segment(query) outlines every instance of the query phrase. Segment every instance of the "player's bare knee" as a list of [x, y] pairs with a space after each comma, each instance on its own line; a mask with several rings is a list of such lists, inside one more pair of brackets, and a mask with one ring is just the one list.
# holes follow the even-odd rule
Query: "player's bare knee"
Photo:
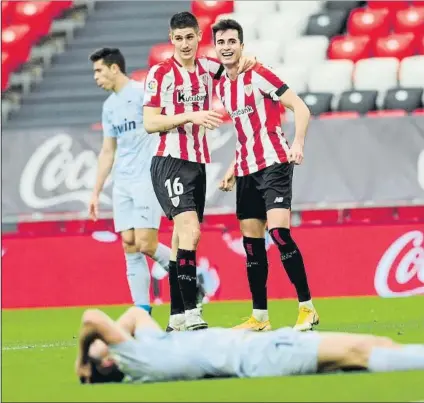
[[138, 251], [142, 253], [151, 257], [154, 256], [155, 252], [156, 252], [157, 244], [158, 243], [154, 242], [148, 238], [138, 238], [136, 241], [136, 247]]
[[82, 322], [85, 324], [93, 324], [98, 322], [100, 310], [91, 308], [86, 310], [85, 311], [82, 317]]
[[343, 367], [354, 368], [366, 368], [368, 364], [369, 359], [372, 348], [372, 343], [369, 342], [362, 339], [358, 339], [358, 340], [354, 342], [349, 346], [346, 349], [345, 355], [343, 359]]

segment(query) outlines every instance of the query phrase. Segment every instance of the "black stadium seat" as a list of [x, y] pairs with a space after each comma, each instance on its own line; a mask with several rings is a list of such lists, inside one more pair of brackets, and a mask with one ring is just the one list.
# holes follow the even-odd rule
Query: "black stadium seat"
[[370, 111], [377, 109], [376, 103], [378, 92], [372, 90], [364, 91], [346, 91], [341, 94], [338, 104], [337, 110], [344, 112], [351, 111], [355, 111], [361, 114], [364, 114]]
[[402, 109], [408, 112], [412, 112], [413, 110], [418, 109], [422, 107], [423, 88], [397, 88], [388, 90], [385, 96], [384, 103], [384, 109], [390, 110], [395, 109]]
[[352, 10], [352, 9], [361, 7], [366, 4], [366, 1], [345, 1], [341, 0], [343, 1], [326, 1], [325, 6], [326, 10]]
[[305, 103], [309, 108], [312, 115], [319, 115], [323, 113], [327, 112], [331, 110], [331, 102], [333, 97], [333, 93], [309, 92], [298, 93], [299, 96]]
[[322, 35], [326, 36], [330, 38], [335, 35], [341, 34], [344, 32], [346, 24], [348, 14], [348, 10], [330, 10], [311, 15], [309, 18], [308, 23], [306, 30], [306, 35]]

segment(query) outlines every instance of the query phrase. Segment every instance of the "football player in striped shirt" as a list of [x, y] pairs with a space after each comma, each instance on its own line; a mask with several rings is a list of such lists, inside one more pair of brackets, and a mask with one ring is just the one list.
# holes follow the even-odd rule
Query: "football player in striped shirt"
[[[249, 320], [237, 327], [268, 331], [271, 327], [267, 307], [267, 287], [268, 265], [265, 244], [266, 227], [280, 252], [282, 262], [290, 280], [296, 289], [299, 302], [299, 314], [295, 329], [302, 330], [309, 330], [320, 321], [312, 302], [302, 255], [290, 232], [290, 217], [292, 193], [292, 178], [294, 164], [300, 164], [303, 159], [303, 148], [310, 116], [310, 112], [304, 103], [270, 68], [258, 63], [250, 70], [242, 74], [236, 74], [243, 47], [243, 29], [235, 20], [222, 20], [213, 26], [213, 34], [218, 58], [225, 68], [216, 87], [216, 91], [233, 121], [237, 135], [236, 157], [234, 162], [227, 172], [220, 186], [223, 191], [230, 191], [236, 183], [236, 213], [240, 223], [247, 260], [247, 274], [253, 301], [253, 313]], [[280, 103], [294, 112], [296, 131], [294, 140], [290, 148], [281, 130]]]
[[[181, 12], [173, 16], [170, 21], [170, 38], [175, 48], [173, 56], [151, 68], [146, 79], [146, 89], [144, 101], [144, 126], [148, 133], [159, 133], [160, 139], [155, 156], [152, 161], [151, 173], [154, 190], [166, 216], [174, 221], [174, 229], [169, 274], [171, 301], [171, 314], [168, 330], [195, 330], [207, 327], [200, 310], [196, 305], [196, 251], [200, 236], [200, 224], [203, 219], [206, 189], [206, 164], [211, 161], [206, 136], [206, 130], [217, 128], [222, 122], [221, 115], [210, 109], [214, 77], [222, 67], [216, 59], [202, 56], [195, 57], [202, 33], [196, 19], [190, 12]], [[244, 71], [257, 63], [254, 57], [241, 59], [239, 65], [239, 70]]]

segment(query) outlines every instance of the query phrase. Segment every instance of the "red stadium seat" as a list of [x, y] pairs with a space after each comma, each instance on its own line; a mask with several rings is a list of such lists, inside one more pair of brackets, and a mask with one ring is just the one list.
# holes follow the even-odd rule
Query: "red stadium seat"
[[27, 1], [21, 2], [16, 6], [14, 17], [14, 24], [28, 24], [31, 28], [30, 36], [33, 41], [38, 41], [43, 36], [48, 34], [52, 23], [54, 7], [52, 5], [53, 2], [47, 1]]
[[202, 35], [202, 39], [200, 43], [204, 44], [208, 44], [212, 43], [212, 30], [211, 28], [213, 21], [210, 17], [206, 16], [202, 16], [197, 18], [199, 25], [199, 27], [203, 34]]
[[2, 51], [8, 52], [10, 56], [10, 69], [14, 70], [27, 61], [29, 57], [31, 48], [31, 44], [29, 34], [30, 30], [29, 26], [25, 25], [14, 25], [10, 26], [2, 31]]
[[132, 72], [130, 76], [132, 79], [140, 82], [144, 84], [146, 78], [148, 73], [148, 70], [137, 70], [133, 72]]
[[361, 59], [365, 59], [370, 57], [371, 43], [369, 36], [360, 36], [356, 37], [347, 35], [345, 36], [336, 36], [331, 39], [330, 45], [328, 51], [328, 57], [331, 59], [347, 59], [356, 62]]
[[218, 15], [232, 13], [234, 10], [234, 1], [217, 1], [197, 0], [193, 0], [191, 4], [191, 9], [193, 13], [196, 17], [207, 16], [211, 18], [213, 22]]
[[309, 211], [301, 211], [301, 225], [319, 225], [332, 224], [336, 224], [340, 222], [340, 214], [339, 210], [313, 210]]
[[397, 210], [398, 215], [398, 219], [401, 221], [424, 222], [424, 206], [413, 206], [409, 207], [399, 207]]
[[73, 5], [73, 1], [68, 1], [62, 0], [60, 1], [51, 1], [52, 5], [52, 17], [54, 18], [58, 17], [66, 10], [72, 7]]
[[17, 3], [18, 2], [10, 1], [2, 1], [1, 3], [2, 7], [1, 24], [2, 29], [12, 24], [13, 17]]
[[382, 1], [368, 1], [367, 4], [368, 7], [374, 9], [379, 9], [383, 8], [387, 9], [389, 13], [389, 17], [391, 22], [393, 21], [397, 12], [406, 8], [409, 6], [409, 1], [392, 1], [384, 0]]
[[398, 33], [407, 32], [412, 32], [416, 35], [422, 34], [424, 31], [424, 1], [422, 7], [413, 7], [406, 9], [398, 11], [395, 17], [394, 26], [394, 31]]
[[418, 54], [423, 55], [424, 55], [424, 35], [419, 39], [418, 44]]
[[405, 33], [392, 34], [388, 36], [379, 38], [376, 41], [374, 47], [374, 57], [395, 57], [400, 60], [406, 57], [414, 55], [416, 46], [414, 45], [415, 37], [413, 33], [409, 32]]
[[168, 43], [161, 43], [159, 44], [153, 45], [150, 51], [148, 59], [148, 63], [150, 67], [173, 56], [174, 50], [174, 48], [172, 44]]
[[392, 208], [357, 208], [349, 211], [345, 218], [345, 222], [354, 224], [367, 223], [389, 223], [395, 220], [394, 209]]
[[362, 35], [383, 36], [388, 35], [390, 30], [390, 22], [388, 10], [384, 8], [380, 9], [362, 8], [352, 10], [348, 18], [347, 27], [348, 34], [356, 36]]
[[400, 109], [393, 109], [391, 110], [379, 110], [371, 111], [367, 112], [366, 116], [369, 117], [399, 117], [406, 116], [407, 114], [406, 110]]
[[2, 52], [2, 60], [1, 65], [2, 69], [1, 74], [1, 92], [5, 91], [8, 87], [9, 81], [9, 75], [11, 71], [10, 67], [11, 65], [11, 59], [10, 55], [6, 52]]

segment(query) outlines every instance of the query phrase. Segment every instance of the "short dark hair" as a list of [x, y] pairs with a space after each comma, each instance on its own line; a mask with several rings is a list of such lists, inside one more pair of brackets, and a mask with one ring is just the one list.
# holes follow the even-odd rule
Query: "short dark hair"
[[214, 43], [216, 43], [216, 35], [218, 31], [236, 30], [238, 32], [238, 36], [241, 44], [242, 42], [243, 44], [243, 29], [241, 25], [236, 21], [232, 19], [222, 19], [215, 24], [214, 24], [212, 28], [213, 34]]
[[198, 22], [196, 18], [192, 13], [188, 12], [184, 11], [186, 12], [181, 12], [173, 15], [170, 20], [170, 28], [171, 30], [188, 28], [192, 28], [196, 30], [197, 31], [199, 30], [199, 26]]
[[121, 52], [118, 48], [101, 48], [92, 53], [89, 57], [93, 63], [103, 59], [103, 63], [109, 67], [115, 63], [120, 69], [122, 73], [126, 74], [126, 68], [125, 59]]
[[[95, 383], [118, 383], [122, 382], [125, 376], [123, 372], [121, 372], [116, 364], [113, 364], [112, 367], [108, 368], [108, 373], [106, 374], [101, 373], [98, 369], [98, 365], [100, 365], [100, 360], [89, 357], [88, 362], [91, 367], [91, 376], [89, 382], [94, 384]], [[84, 379], [80, 378], [80, 383], [85, 383]]]

